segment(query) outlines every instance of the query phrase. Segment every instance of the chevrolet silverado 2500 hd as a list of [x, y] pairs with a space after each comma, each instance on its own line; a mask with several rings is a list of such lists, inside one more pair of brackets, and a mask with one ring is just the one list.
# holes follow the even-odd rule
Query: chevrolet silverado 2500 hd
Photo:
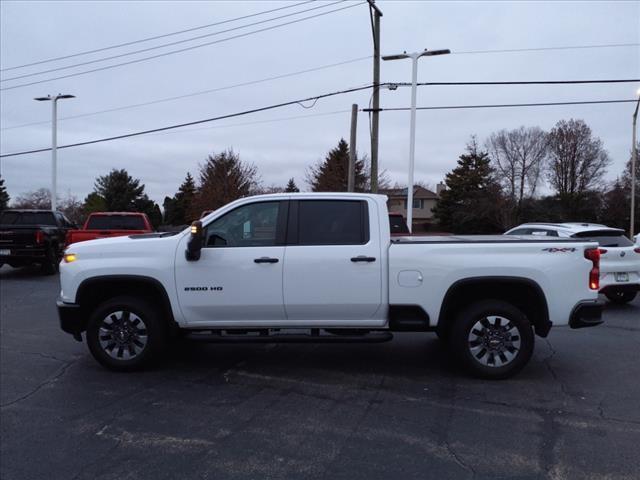
[[365, 194], [301, 193], [256, 196], [240, 199], [213, 212], [178, 234], [159, 233], [82, 242], [68, 249], [61, 264], [61, 297], [57, 302], [62, 329], [81, 341], [83, 331], [91, 353], [99, 363], [114, 370], [132, 370], [158, 357], [171, 337], [178, 334], [216, 342], [377, 342], [392, 339], [392, 332], [435, 332], [473, 374], [489, 378], [505, 378], [518, 372], [528, 361], [534, 348], [534, 333], [544, 338], [552, 326], [586, 327], [601, 323], [601, 304], [597, 302], [599, 253], [596, 243], [579, 239], [545, 239], [505, 236], [391, 237], [385, 196]]

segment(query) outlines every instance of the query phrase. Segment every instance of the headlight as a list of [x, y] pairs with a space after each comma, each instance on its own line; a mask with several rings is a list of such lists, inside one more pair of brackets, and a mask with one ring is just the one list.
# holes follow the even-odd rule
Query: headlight
[[71, 263], [77, 260], [77, 255], [73, 253], [65, 253], [63, 258], [65, 263]]

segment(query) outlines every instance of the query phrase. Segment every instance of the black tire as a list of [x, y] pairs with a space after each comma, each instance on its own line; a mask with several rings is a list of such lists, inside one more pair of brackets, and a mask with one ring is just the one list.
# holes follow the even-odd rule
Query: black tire
[[638, 292], [633, 292], [625, 291], [627, 292], [619, 291], [614, 291], [610, 292], [606, 292], [605, 295], [610, 302], [618, 304], [623, 304], [631, 302], [636, 296]]
[[151, 303], [143, 299], [126, 296], [120, 296], [106, 301], [99, 305], [92, 314], [88, 322], [86, 336], [88, 348], [95, 359], [106, 368], [116, 371], [134, 371], [150, 365], [162, 355], [168, 339], [166, 323], [161, 311]]
[[58, 272], [59, 268], [59, 263], [61, 259], [57, 252], [57, 248], [52, 246], [48, 248], [46, 253], [44, 262], [41, 264], [41, 268], [42, 272], [46, 275], [52, 275]]
[[517, 308], [508, 302], [497, 300], [485, 300], [470, 305], [458, 313], [450, 330], [450, 344], [454, 353], [462, 365], [475, 376], [488, 379], [505, 379], [518, 373], [528, 362], [532, 355], [535, 341], [532, 327], [526, 316]]

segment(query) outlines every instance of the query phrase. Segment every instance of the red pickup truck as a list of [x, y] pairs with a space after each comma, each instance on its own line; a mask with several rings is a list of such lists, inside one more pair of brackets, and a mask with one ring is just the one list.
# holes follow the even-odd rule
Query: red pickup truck
[[82, 229], [68, 231], [66, 239], [66, 245], [74, 243], [102, 238], [148, 233], [152, 232], [153, 228], [146, 214], [134, 212], [97, 212], [89, 215]]

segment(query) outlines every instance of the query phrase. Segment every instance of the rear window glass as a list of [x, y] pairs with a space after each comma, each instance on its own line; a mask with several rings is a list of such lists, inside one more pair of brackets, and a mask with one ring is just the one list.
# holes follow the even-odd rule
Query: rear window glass
[[310, 201], [300, 201], [298, 216], [299, 234], [298, 245], [340, 245], [363, 244], [368, 241], [367, 207], [365, 202], [355, 201], [314, 200]]
[[46, 225], [55, 226], [56, 224], [53, 213], [45, 212], [3, 212], [0, 217], [0, 224], [19, 225]]
[[623, 247], [632, 246], [633, 244], [621, 231], [611, 230], [604, 230], [600, 231], [593, 231], [581, 232], [573, 235], [574, 238], [578, 238], [585, 239], [597, 242], [601, 247]]
[[125, 215], [98, 215], [90, 217], [87, 225], [87, 229], [94, 230], [145, 230], [146, 228], [145, 223], [143, 218], [139, 216]]

